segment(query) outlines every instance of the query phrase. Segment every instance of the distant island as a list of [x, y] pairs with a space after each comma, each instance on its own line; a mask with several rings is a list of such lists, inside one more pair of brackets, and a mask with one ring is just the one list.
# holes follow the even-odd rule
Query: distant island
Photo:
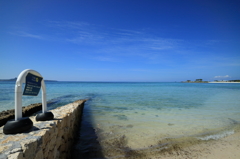
[[223, 81], [216, 80], [212, 82], [208, 81], [204, 81], [201, 79], [197, 79], [194, 81], [189, 80], [185, 81], [182, 81], [182, 83], [240, 83], [240, 80], [227, 80], [225, 81], [221, 80]]
[[210, 83], [208, 81], [204, 81], [201, 79], [197, 79], [194, 81], [189, 80], [185, 81], [182, 81], [182, 83]]
[[[16, 81], [17, 80], [16, 76], [15, 78], [7, 79], [0, 79], [0, 81]], [[57, 82], [57, 80], [45, 80], [43, 81], [52, 82]]]

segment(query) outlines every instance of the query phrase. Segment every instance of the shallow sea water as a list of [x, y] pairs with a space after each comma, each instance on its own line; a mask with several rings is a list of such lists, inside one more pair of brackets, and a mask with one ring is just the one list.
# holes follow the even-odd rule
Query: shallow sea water
[[[136, 83], [118, 82], [114, 83], [100, 82], [46, 82], [47, 98], [52, 103], [48, 105], [49, 109], [64, 105], [79, 99], [89, 99], [85, 104], [83, 118], [77, 143], [74, 148], [75, 157], [81, 155], [87, 158], [143, 158], [147, 156], [154, 156], [165, 150], [183, 146], [188, 146], [202, 141], [215, 140], [230, 135], [239, 130], [240, 118], [240, 84], [232, 84], [176, 83]], [[0, 111], [14, 108], [14, 82], [0, 82]], [[41, 102], [41, 93], [36, 97], [31, 97], [27, 96], [23, 97], [23, 106]]]

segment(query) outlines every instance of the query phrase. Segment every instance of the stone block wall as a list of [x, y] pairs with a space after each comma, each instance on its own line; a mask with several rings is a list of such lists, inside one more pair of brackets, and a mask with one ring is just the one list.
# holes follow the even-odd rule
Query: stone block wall
[[51, 111], [54, 115], [54, 120], [48, 121], [36, 121], [34, 116], [29, 117], [33, 122], [33, 128], [27, 132], [11, 135], [7, 135], [3, 134], [3, 127], [0, 128], [0, 158], [3, 159], [62, 159], [71, 158], [71, 150], [74, 140], [77, 135], [78, 128], [81, 120], [84, 104], [86, 100], [79, 100], [61, 107], [59, 107]]

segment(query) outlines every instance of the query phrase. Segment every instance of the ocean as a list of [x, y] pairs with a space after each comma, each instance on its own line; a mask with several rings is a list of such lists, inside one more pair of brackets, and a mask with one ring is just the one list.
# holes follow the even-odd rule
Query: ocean
[[[154, 155], [163, 151], [174, 148], [218, 139], [233, 134], [239, 130], [240, 120], [240, 84], [234, 83], [183, 83], [139, 82], [46, 82], [47, 101], [51, 101], [48, 105], [48, 109], [52, 109], [80, 99], [89, 99], [85, 104], [82, 122], [79, 131], [78, 140], [73, 149], [76, 156], [81, 155], [87, 158], [139, 158]], [[14, 109], [14, 94], [15, 82], [7, 82], [0, 82], [0, 111]], [[41, 103], [41, 91], [38, 96], [34, 97], [28, 96], [23, 96], [22, 100], [23, 106], [35, 103]]]

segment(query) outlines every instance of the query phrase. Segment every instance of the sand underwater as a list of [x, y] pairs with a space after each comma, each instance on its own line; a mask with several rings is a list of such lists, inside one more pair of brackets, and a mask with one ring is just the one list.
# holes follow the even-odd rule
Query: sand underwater
[[[85, 104], [83, 117], [77, 143], [74, 148], [75, 158], [107, 158], [188, 158], [240, 158], [239, 150], [240, 140], [240, 84], [220, 84], [208, 83], [204, 84], [192, 83], [165, 83], [123, 82], [46, 82], [47, 98], [52, 103], [47, 107], [54, 108], [81, 99], [89, 99]], [[0, 82], [0, 105], [1, 111], [14, 108], [14, 82]], [[23, 106], [41, 102], [41, 96], [36, 97], [23, 97]]]

